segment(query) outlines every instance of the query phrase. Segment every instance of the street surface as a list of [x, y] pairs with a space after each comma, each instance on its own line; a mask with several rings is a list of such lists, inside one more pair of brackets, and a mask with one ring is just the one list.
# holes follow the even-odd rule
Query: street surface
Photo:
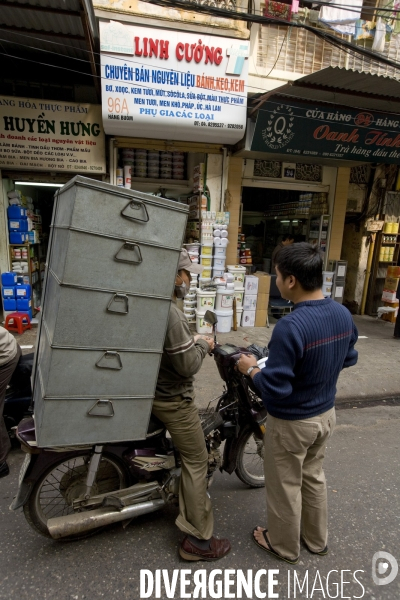
[[[400, 574], [388, 585], [376, 585], [371, 578], [372, 557], [378, 551], [388, 551], [400, 564], [400, 501], [400, 406], [379, 406], [338, 410], [338, 426], [328, 448], [325, 466], [328, 482], [330, 527], [329, 554], [325, 557], [313, 556], [302, 547], [300, 564], [293, 566], [275, 560], [255, 546], [250, 537], [251, 530], [258, 524], [265, 525], [265, 506], [264, 489], [252, 490], [243, 485], [236, 476], [217, 473], [211, 491], [215, 513], [216, 535], [230, 537], [233, 551], [224, 559], [215, 563], [188, 563], [179, 559], [178, 546], [182, 536], [174, 524], [177, 508], [171, 506], [133, 521], [124, 529], [120, 523], [110, 527], [93, 537], [72, 543], [55, 542], [42, 537], [30, 528], [21, 511], [14, 513], [8, 510], [17, 486], [18, 472], [24, 454], [19, 450], [13, 450], [9, 459], [11, 474], [0, 481], [0, 600], [89, 600], [108, 599], [135, 600], [140, 598], [140, 570], [148, 569], [155, 575], [157, 569], [167, 569], [171, 577], [174, 569], [184, 569], [205, 570], [207, 577], [213, 569], [245, 571], [252, 569], [253, 580], [261, 569], [276, 569], [280, 572], [271, 575], [278, 583], [271, 589], [281, 598], [366, 598], [370, 600], [398, 600], [400, 596]], [[236, 573], [228, 575], [235, 584], [221, 591], [236, 597]], [[267, 576], [261, 574], [260, 591], [268, 597]], [[212, 584], [205, 598], [219, 597]], [[185, 575], [181, 573], [174, 598], [182, 598], [179, 583]], [[168, 598], [163, 584], [160, 598]], [[253, 598], [263, 597], [253, 588]], [[299, 582], [294, 593], [295, 573]], [[189, 595], [194, 586], [188, 585], [186, 591]], [[392, 571], [389, 565], [382, 577]], [[292, 589], [288, 594], [288, 575]], [[217, 572], [215, 582], [222, 577]], [[308, 572], [308, 592], [305, 577]], [[157, 598], [154, 591], [149, 598]]]

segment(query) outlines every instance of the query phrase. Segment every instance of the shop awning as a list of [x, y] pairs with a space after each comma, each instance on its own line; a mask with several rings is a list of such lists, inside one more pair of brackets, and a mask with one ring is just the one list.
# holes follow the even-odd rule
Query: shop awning
[[49, 70], [49, 78], [60, 79], [60, 68], [66, 80], [74, 77], [79, 83], [88, 81], [88, 74], [91, 78], [90, 85], [95, 85], [100, 100], [99, 70], [97, 54], [99, 34], [91, 0], [27, 0], [23, 1], [7, 0], [0, 0], [0, 48], [3, 78], [27, 79], [27, 73], [34, 73], [38, 70]]
[[336, 67], [329, 67], [263, 94], [254, 100], [249, 112], [250, 118], [245, 142], [236, 148], [236, 155], [244, 157], [309, 162], [317, 162], [334, 166], [350, 166], [364, 162], [388, 162], [400, 164], [400, 141], [397, 137], [400, 130], [400, 82], [392, 78], [368, 74]]
[[253, 103], [253, 107], [250, 111], [251, 115], [258, 110], [271, 95], [282, 95], [315, 102], [330, 102], [339, 105], [400, 114], [400, 81], [389, 77], [370, 74], [338, 67], [328, 67], [270, 91], [258, 97]]

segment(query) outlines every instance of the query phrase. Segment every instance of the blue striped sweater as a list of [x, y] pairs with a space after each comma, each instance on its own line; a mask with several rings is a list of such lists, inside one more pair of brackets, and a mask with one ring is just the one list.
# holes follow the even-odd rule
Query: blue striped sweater
[[287, 420], [296, 420], [309, 418], [323, 413], [334, 406], [337, 380], [341, 370], [356, 364], [359, 353], [353, 348], [359, 335], [348, 310], [338, 303], [329, 299], [305, 301], [295, 304], [293, 311], [278, 321], [274, 328], [269, 345], [269, 356], [265, 368], [253, 377], [254, 385], [260, 390], [263, 402], [270, 414], [275, 417]]

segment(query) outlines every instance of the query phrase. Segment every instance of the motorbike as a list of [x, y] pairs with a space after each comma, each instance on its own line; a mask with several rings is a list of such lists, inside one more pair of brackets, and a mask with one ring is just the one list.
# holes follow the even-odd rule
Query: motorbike
[[7, 431], [10, 437], [12, 443], [16, 443], [15, 429], [19, 422], [25, 417], [32, 415], [32, 393], [30, 377], [31, 377], [34, 355], [32, 352], [21, 356], [15, 369], [6, 391], [3, 415]]
[[[39, 533], [57, 540], [75, 540], [92, 534], [112, 523], [130, 520], [135, 517], [159, 510], [169, 502], [178, 502], [181, 460], [162, 422], [152, 415], [149, 425], [146, 439], [129, 442], [76, 447], [38, 448], [36, 442], [33, 418], [24, 419], [17, 427], [17, 437], [26, 456], [20, 471], [18, 492], [11, 506], [15, 510], [22, 507], [28, 523]], [[225, 389], [221, 395], [210, 402], [208, 408], [200, 413], [208, 455], [207, 485], [209, 486], [217, 469], [230, 474], [234, 472], [243, 483], [253, 488], [264, 487], [263, 452], [263, 435], [265, 431], [266, 410], [252, 385], [251, 378], [240, 374], [235, 368], [236, 363], [242, 353], [248, 353], [247, 349], [228, 344], [216, 344], [212, 353], [219, 373], [225, 384]], [[208, 311], [204, 319], [212, 323], [215, 332], [216, 316]]]

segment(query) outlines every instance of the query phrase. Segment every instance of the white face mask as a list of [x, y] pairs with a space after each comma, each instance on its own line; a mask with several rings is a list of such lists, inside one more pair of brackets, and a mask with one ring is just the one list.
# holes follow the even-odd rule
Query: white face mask
[[182, 278], [178, 275], [178, 276], [182, 281], [182, 283], [178, 285], [176, 283], [175, 288], [175, 294], [177, 298], [181, 299], [185, 298], [188, 292], [188, 289], [185, 282], [184, 282]]

